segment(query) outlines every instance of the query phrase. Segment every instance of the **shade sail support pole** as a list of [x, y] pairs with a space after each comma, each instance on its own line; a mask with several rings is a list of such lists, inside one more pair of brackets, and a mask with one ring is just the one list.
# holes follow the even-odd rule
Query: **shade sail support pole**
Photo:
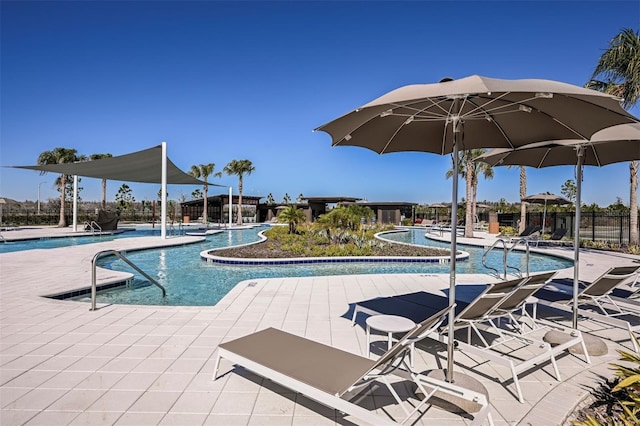
[[161, 162], [161, 169], [162, 167], [161, 176], [161, 239], [166, 239], [167, 235], [166, 229], [167, 225], [166, 221], [167, 211], [167, 145], [164, 140], [161, 144], [162, 149]]
[[[74, 175], [73, 178], [73, 232], [77, 232], [78, 204], [78, 175]], [[64, 192], [64, 187], [63, 190]]]
[[232, 226], [232, 188], [230, 185], [229, 190], [229, 215], [228, 220], [229, 228], [233, 227]]
[[579, 230], [580, 232], [581, 210], [581, 193], [583, 166], [585, 150], [583, 145], [580, 145], [577, 149], [576, 183], [576, 196], [574, 234], [574, 268], [573, 291], [572, 327], [577, 330], [578, 326], [578, 305], [579, 283], [579, 259], [580, 239]]
[[[462, 123], [460, 117], [456, 115], [453, 118], [452, 126], [453, 130], [453, 142], [452, 153], [453, 157], [452, 196], [451, 222], [450, 267], [450, 275], [449, 279], [450, 289], [449, 297], [448, 330], [447, 359], [446, 381], [454, 383], [453, 373], [454, 357], [454, 334], [455, 330], [454, 325], [456, 294], [455, 296], [456, 274], [457, 231], [457, 211], [458, 189], [458, 170], [459, 166], [458, 149], [459, 139], [462, 133]], [[456, 100], [454, 107], [457, 113], [459, 100]]]

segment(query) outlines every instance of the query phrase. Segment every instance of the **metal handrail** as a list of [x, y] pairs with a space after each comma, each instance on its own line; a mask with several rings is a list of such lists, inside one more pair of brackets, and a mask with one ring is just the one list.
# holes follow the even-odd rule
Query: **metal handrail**
[[100, 233], [102, 233], [102, 229], [100, 225], [95, 221], [90, 221], [92, 222], [85, 221], [84, 225], [86, 231], [88, 227], [91, 231], [93, 235], [97, 229]]
[[163, 286], [128, 259], [118, 250], [104, 250], [95, 254], [92, 260], [92, 276], [91, 299], [91, 311], [96, 310], [96, 295], [97, 291], [96, 284], [96, 274], [97, 260], [102, 257], [110, 255], [114, 255], [126, 263], [142, 275], [148, 280], [162, 290], [162, 297], [166, 297], [166, 290]]
[[[512, 266], [507, 263], [508, 255], [518, 244], [523, 243], [525, 244], [526, 260], [526, 276], [530, 275], [529, 267], [530, 259], [529, 242], [527, 238], [522, 238], [515, 240], [509, 240], [498, 238], [484, 253], [482, 257], [482, 263], [485, 268], [493, 271], [496, 277], [500, 278], [500, 271], [497, 269], [486, 264], [486, 259], [488, 255], [494, 248], [500, 244], [502, 245], [503, 253], [503, 279], [507, 279], [508, 270], [512, 269], [516, 271], [516, 275], [522, 277], [522, 272], [519, 267]], [[512, 243], [510, 247], [508, 247], [508, 243]]]

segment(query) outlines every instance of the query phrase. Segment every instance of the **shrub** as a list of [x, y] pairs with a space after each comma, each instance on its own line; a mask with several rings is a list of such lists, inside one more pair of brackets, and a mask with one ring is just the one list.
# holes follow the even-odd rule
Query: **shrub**
[[627, 364], [611, 364], [615, 377], [614, 379], [604, 379], [598, 388], [592, 391], [595, 401], [586, 410], [582, 417], [587, 419], [573, 422], [575, 426], [627, 425], [635, 425], [640, 424], [640, 352], [633, 353], [619, 349], [620, 359]]

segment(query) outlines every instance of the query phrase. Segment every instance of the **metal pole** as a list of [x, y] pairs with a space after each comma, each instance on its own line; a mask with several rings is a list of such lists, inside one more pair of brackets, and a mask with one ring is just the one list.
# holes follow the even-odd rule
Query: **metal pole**
[[78, 205], [78, 176], [74, 174], [73, 191], [73, 231], [77, 233], [77, 227]]
[[40, 215], [40, 210], [41, 206], [40, 201], [41, 197], [40, 196], [40, 186], [44, 183], [46, 183], [46, 181], [45, 181], [38, 183], [38, 189], [37, 206], [37, 214]]
[[166, 226], [167, 204], [167, 148], [166, 143], [164, 140], [161, 145], [162, 149], [162, 157], [161, 194], [161, 239], [166, 239]]
[[230, 185], [229, 190], [229, 227], [233, 226], [232, 225], [232, 188]]
[[[447, 352], [447, 361], [446, 380], [452, 384], [454, 381], [453, 375], [454, 355], [454, 324], [456, 296], [455, 297], [456, 275], [457, 230], [457, 212], [458, 190], [458, 169], [459, 165], [458, 150], [458, 139], [462, 131], [462, 123], [459, 116], [454, 116], [452, 125], [453, 129], [453, 148], [452, 153], [453, 157], [452, 196], [451, 223], [451, 241], [450, 248], [451, 252], [450, 265], [450, 283], [448, 325]], [[455, 100], [454, 111], [458, 110], [459, 101]]]
[[576, 209], [574, 229], [575, 234], [574, 239], [574, 269], [573, 292], [573, 304], [572, 325], [574, 329], [578, 329], [578, 305], [579, 283], [579, 259], [580, 237], [579, 233], [580, 229], [581, 197], [581, 192], [582, 172], [584, 157], [584, 146], [579, 146], [577, 150], [576, 185]]

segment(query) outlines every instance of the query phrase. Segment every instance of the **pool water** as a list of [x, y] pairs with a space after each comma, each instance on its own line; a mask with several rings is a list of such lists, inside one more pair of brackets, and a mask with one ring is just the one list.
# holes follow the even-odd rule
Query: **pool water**
[[[213, 306], [220, 300], [240, 281], [262, 278], [297, 277], [362, 274], [409, 273], [449, 273], [449, 265], [434, 263], [357, 263], [313, 264], [270, 266], [224, 265], [206, 262], [200, 259], [199, 252], [206, 250], [258, 241], [258, 233], [263, 227], [243, 230], [233, 230], [209, 236], [205, 242], [176, 247], [127, 252], [127, 257], [144, 271], [158, 280], [168, 291], [164, 299], [159, 288], [149, 284], [142, 276], [137, 276], [131, 286], [100, 292], [97, 298], [99, 303], [187, 306]], [[484, 248], [459, 245], [459, 249], [470, 253], [470, 260], [457, 262], [457, 273], [491, 273], [482, 264], [481, 259]], [[554, 270], [573, 266], [570, 260], [531, 253], [530, 271]], [[424, 230], [411, 230], [386, 235], [388, 239], [407, 243], [448, 248], [450, 244], [431, 241], [424, 237]], [[114, 257], [107, 257], [100, 260], [100, 266], [121, 271], [134, 272], [128, 265]], [[525, 255], [513, 251], [509, 256], [509, 264], [517, 266], [524, 271]], [[502, 251], [497, 251], [488, 257], [488, 264], [500, 270], [502, 266]]]
[[121, 232], [111, 234], [78, 236], [69, 237], [65, 236], [55, 237], [47, 237], [30, 239], [7, 241], [0, 242], [0, 253], [4, 253], [36, 249], [49, 249], [70, 246], [96, 243], [114, 240], [118, 238], [152, 236], [160, 236], [160, 228], [136, 229], [119, 228]]

